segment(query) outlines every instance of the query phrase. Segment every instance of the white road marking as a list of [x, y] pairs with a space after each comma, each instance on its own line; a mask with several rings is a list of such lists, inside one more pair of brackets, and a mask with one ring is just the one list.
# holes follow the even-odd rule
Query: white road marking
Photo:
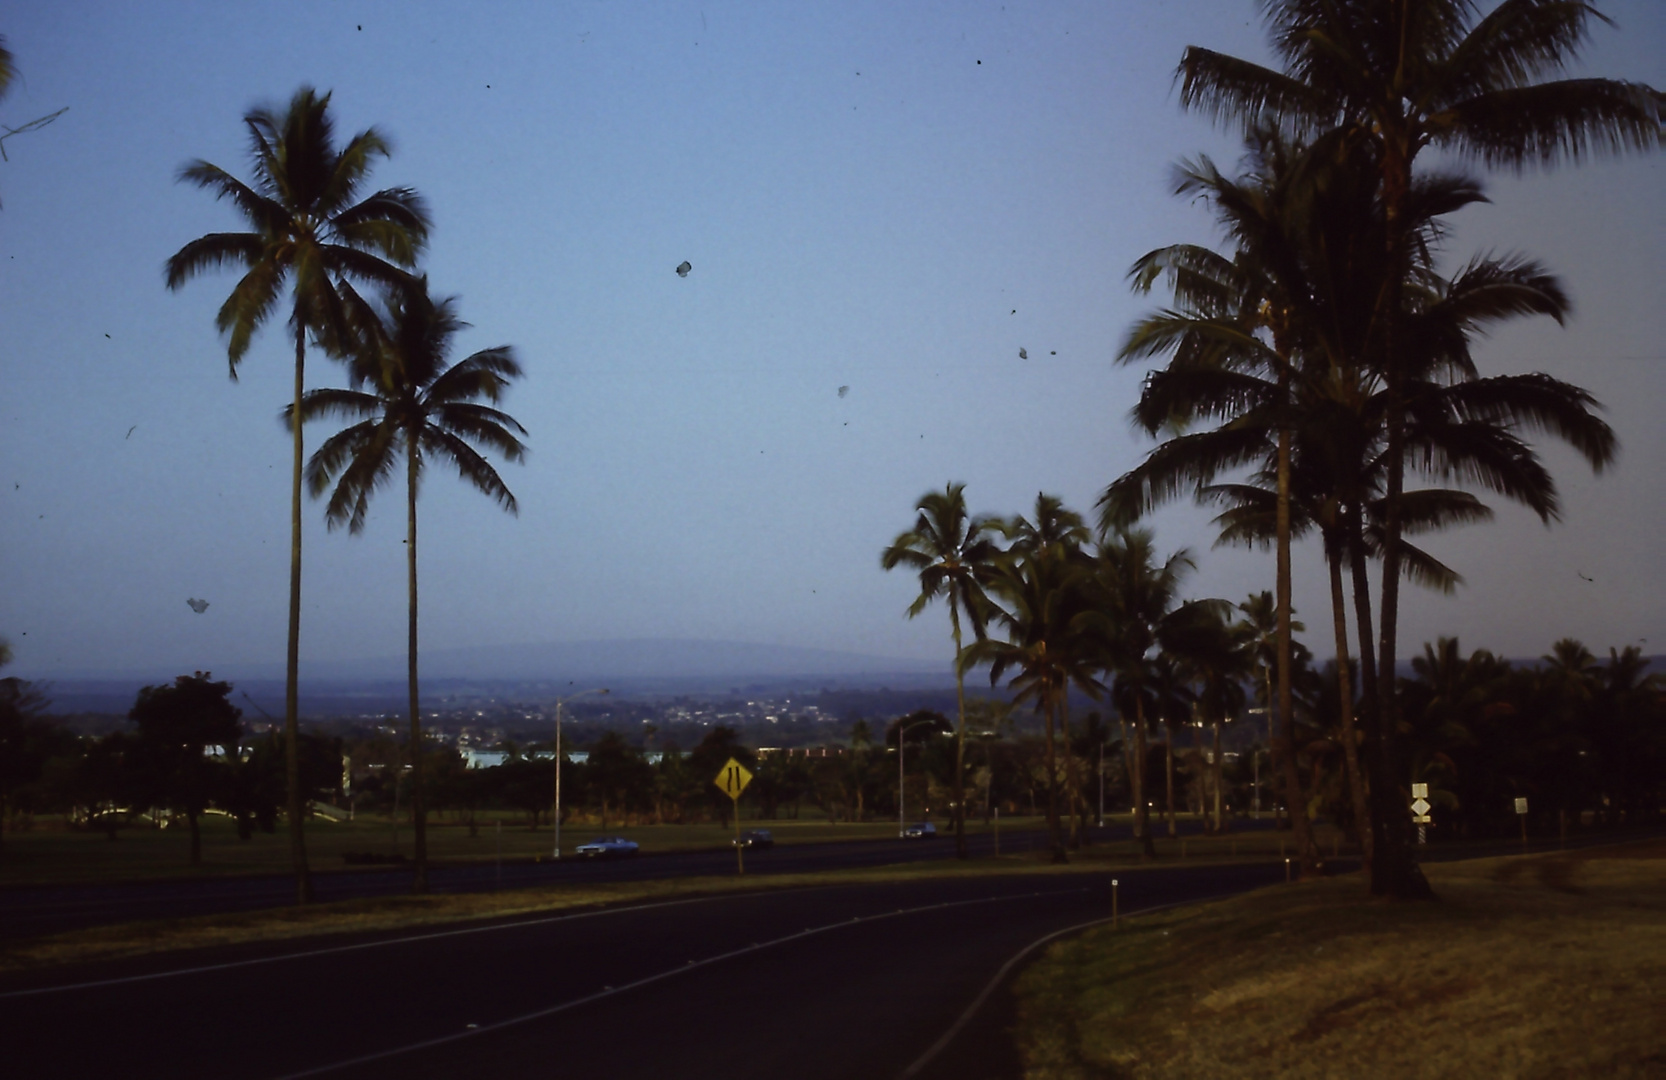
[[1032, 892], [971, 900], [946, 902], [829, 924], [738, 949], [649, 976], [621, 986], [476, 1028], [384, 1050], [286, 1075], [277, 1080], [299, 1080], [408, 1053], [425, 1050], [552, 1016], [609, 997], [643, 987], [707, 966], [830, 931], [848, 928], [856, 923], [882, 921], [900, 916], [967, 906], [1046, 896], [1060, 896], [1089, 891], [1085, 888], [1047, 892]]

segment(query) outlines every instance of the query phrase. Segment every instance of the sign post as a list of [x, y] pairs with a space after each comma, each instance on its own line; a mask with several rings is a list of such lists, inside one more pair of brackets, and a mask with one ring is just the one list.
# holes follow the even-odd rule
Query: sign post
[[1528, 800], [1524, 797], [1516, 797], [1514, 801], [1514, 807], [1520, 821], [1522, 842], [1525, 849], [1528, 845], [1527, 830], [1526, 824], [1528, 809]]
[[744, 876], [743, 847], [740, 842], [740, 823], [738, 801], [742, 793], [752, 778], [752, 774], [735, 759], [731, 757], [713, 782], [734, 801], [735, 847], [737, 858], [737, 876]]
[[1410, 808], [1413, 815], [1413, 821], [1418, 825], [1418, 845], [1426, 845], [1426, 828], [1431, 819], [1428, 812], [1432, 805], [1425, 799], [1428, 793], [1426, 784], [1415, 782], [1412, 786], [1413, 801]]

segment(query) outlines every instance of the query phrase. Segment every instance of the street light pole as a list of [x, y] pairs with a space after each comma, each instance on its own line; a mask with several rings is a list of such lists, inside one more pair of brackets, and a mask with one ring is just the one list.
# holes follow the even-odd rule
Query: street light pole
[[610, 692], [608, 688], [595, 688], [569, 695], [565, 698], [557, 698], [555, 750], [554, 756], [555, 774], [553, 816], [554, 841], [553, 858], [558, 862], [561, 856], [561, 773], [562, 755], [561, 732], [564, 703], [586, 694], [606, 695]]

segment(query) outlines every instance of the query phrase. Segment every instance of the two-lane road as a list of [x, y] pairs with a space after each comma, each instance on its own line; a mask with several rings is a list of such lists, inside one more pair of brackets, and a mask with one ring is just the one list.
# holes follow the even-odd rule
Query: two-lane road
[[[1038, 938], [1109, 915], [1108, 876], [1081, 874], [807, 888], [624, 908], [394, 937], [256, 946], [92, 966], [0, 981], [0, 1033], [9, 1075], [161, 1077], [533, 1077], [841, 1078], [898, 1076], [955, 1026], [1004, 964]], [[1166, 867], [1119, 873], [1123, 911], [1235, 892], [1283, 879], [1281, 866]], [[996, 996], [923, 1071], [920, 1076], [1002, 1076], [1015, 1071]]]
[[[287, 907], [294, 899], [294, 878], [287, 875], [255, 876], [96, 885], [19, 887], [0, 890], [0, 938], [30, 937], [113, 923]], [[429, 876], [434, 892], [474, 892], [573, 883], [734, 874], [736, 861], [732, 850], [716, 849], [650, 855], [607, 862], [590, 862], [573, 857], [554, 862], [435, 864]], [[810, 873], [952, 857], [954, 849], [951, 838], [924, 841], [887, 839], [782, 845], [770, 850], [747, 853], [748, 874]], [[411, 875], [407, 869], [314, 872], [315, 887], [319, 901], [404, 894], [410, 889]], [[1045, 832], [1030, 830], [1002, 833], [1000, 849], [1009, 853], [1046, 847]], [[975, 834], [967, 840], [973, 857], [992, 853], [993, 837]], [[1127, 827], [1093, 830], [1097, 840], [1125, 838]]]

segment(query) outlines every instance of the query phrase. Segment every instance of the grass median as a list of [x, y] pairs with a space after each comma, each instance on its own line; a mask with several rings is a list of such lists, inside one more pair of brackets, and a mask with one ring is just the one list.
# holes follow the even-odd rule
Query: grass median
[[1100, 927], [1053, 947], [1018, 981], [1018, 1038], [1028, 1080], [1079, 1078], [1280, 1077], [1666, 1077], [1666, 842], [1655, 840], [1616, 847], [1425, 866], [1441, 901], [1422, 905], [1367, 899], [1357, 877], [1275, 887], [1234, 899], [1127, 919], [1119, 929]]

